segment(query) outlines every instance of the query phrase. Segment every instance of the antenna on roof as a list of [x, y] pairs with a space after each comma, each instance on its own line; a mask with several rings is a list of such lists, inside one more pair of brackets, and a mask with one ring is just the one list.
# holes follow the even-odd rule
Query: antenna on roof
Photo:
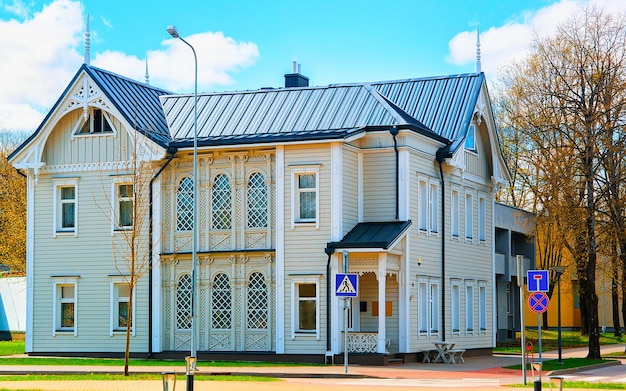
[[87, 14], [86, 29], [85, 33], [84, 54], [84, 63], [88, 65], [90, 65], [90, 29], [89, 18], [89, 14]]
[[148, 57], [146, 53], [145, 70], [145, 83], [149, 85], [149, 80], [148, 63]]
[[480, 28], [478, 24], [477, 31], [477, 35], [476, 54], [476, 72], [479, 73], [481, 72], [481, 63], [480, 36]]

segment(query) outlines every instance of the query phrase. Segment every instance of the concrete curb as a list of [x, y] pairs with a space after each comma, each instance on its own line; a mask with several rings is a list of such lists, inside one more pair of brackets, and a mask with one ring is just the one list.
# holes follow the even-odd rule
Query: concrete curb
[[566, 369], [560, 370], [556, 370], [548, 373], [549, 376], [557, 376], [571, 374], [588, 371], [589, 370], [593, 370], [606, 367], [621, 365], [621, 362], [618, 360], [608, 362], [596, 364], [580, 367]]

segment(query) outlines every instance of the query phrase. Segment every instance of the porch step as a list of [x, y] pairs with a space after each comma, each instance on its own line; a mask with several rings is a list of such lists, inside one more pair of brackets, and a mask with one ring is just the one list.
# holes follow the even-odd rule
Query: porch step
[[395, 356], [387, 359], [387, 363], [390, 365], [397, 364], [403, 364], [404, 362], [404, 358], [402, 357], [395, 357]]

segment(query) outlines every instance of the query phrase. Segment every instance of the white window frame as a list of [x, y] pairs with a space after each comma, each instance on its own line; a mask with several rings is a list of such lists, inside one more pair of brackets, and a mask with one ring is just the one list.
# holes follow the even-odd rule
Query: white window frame
[[[291, 228], [293, 229], [297, 226], [315, 225], [316, 228], [319, 228], [320, 214], [319, 193], [319, 186], [320, 178], [319, 173], [321, 164], [315, 164], [311, 165], [306, 165], [290, 166], [291, 170], [291, 223], [292, 221]], [[304, 219], [300, 217], [300, 198], [299, 196], [301, 191], [298, 179], [302, 175], [315, 175], [315, 218], [311, 219]]]
[[417, 332], [419, 336], [429, 337], [430, 335], [430, 297], [430, 293], [429, 278], [425, 277], [417, 277], [417, 297], [418, 313]]
[[472, 335], [476, 334], [474, 314], [474, 282], [470, 280], [466, 280], [465, 283], [465, 335]]
[[[52, 314], [52, 336], [61, 335], [68, 335], [78, 336], [78, 284], [79, 276], [58, 276], [53, 277], [52, 292], [53, 303]], [[61, 304], [74, 302], [74, 326], [71, 328], [65, 328], [61, 327], [61, 317], [62, 315]], [[64, 286], [73, 286], [73, 298], [69, 299], [63, 299], [61, 296], [61, 288]]]
[[451, 219], [451, 236], [455, 239], [459, 239], [460, 235], [460, 198], [459, 191], [455, 189], [451, 189], [451, 214], [450, 212]]
[[428, 180], [422, 177], [418, 177], [418, 206], [417, 210], [418, 214], [418, 228], [419, 232], [427, 233], [428, 229]]
[[[193, 213], [192, 216], [192, 221], [188, 229], [180, 229], [178, 220], [180, 204], [179, 203], [179, 193], [181, 184], [183, 180], [188, 179], [192, 182], [191, 193], [192, 191], [191, 200], [193, 205], [193, 190], [194, 190], [193, 186], [197, 186], [192, 176], [186, 174], [177, 179], [175, 188], [174, 193], [174, 224], [175, 232], [188, 232], [192, 231], [193, 221]], [[191, 211], [193, 212], [193, 208]]]
[[[291, 304], [292, 308], [291, 323], [291, 339], [294, 340], [298, 337], [314, 337], [319, 341], [321, 337], [321, 325], [320, 321], [321, 311], [320, 307], [321, 303], [320, 294], [321, 281], [322, 275], [309, 275], [305, 276], [295, 276], [291, 277]], [[312, 331], [307, 331], [299, 330], [299, 305], [300, 301], [298, 287], [302, 284], [315, 284], [316, 295], [314, 300], [316, 304], [316, 329]]]
[[438, 233], [439, 215], [439, 204], [438, 206], [439, 198], [439, 187], [438, 183], [431, 182], [429, 186], [429, 233], [436, 234]]
[[[53, 179], [53, 239], [60, 235], [78, 236], [78, 226], [79, 204], [79, 188], [78, 186], [79, 178], [65, 178], [61, 179]], [[63, 210], [62, 206], [65, 202], [61, 199], [61, 194], [62, 188], [67, 188], [70, 187], [74, 187], [74, 228], [62, 228]]]
[[[120, 297], [119, 292], [119, 286], [124, 285], [130, 286], [128, 281], [128, 277], [111, 277], [110, 282], [110, 336], [117, 334], [126, 333], [126, 327], [118, 327], [119, 311], [119, 307], [118, 303], [126, 301], [130, 304], [130, 297]], [[131, 335], [135, 336], [136, 305], [133, 302], [131, 317]], [[136, 298], [135, 292], [137, 291], [133, 287], [133, 298]]]
[[431, 279], [429, 282], [429, 307], [428, 312], [429, 322], [428, 335], [431, 337], [440, 335], [439, 312], [439, 301], [440, 295], [439, 290], [440, 288], [438, 279]]
[[479, 310], [478, 317], [478, 330], [480, 334], [487, 334], [487, 296], [486, 281], [479, 281], [478, 284], [479, 288], [478, 299]]
[[479, 195], [479, 200], [478, 233], [478, 238], [481, 243], [486, 243], [486, 198]]
[[460, 335], [461, 324], [460, 321], [460, 314], [461, 310], [460, 307], [461, 299], [460, 290], [461, 284], [459, 280], [451, 280], [451, 335]]
[[465, 240], [468, 242], [473, 242], [474, 236], [473, 230], [474, 228], [474, 196], [471, 192], [466, 192], [465, 197]]
[[135, 192], [134, 185], [131, 177], [123, 176], [125, 177], [117, 177], [112, 180], [111, 189], [111, 198], [112, 202], [111, 209], [112, 214], [111, 219], [111, 232], [113, 236], [116, 231], [132, 230], [134, 226], [134, 220], [133, 225], [129, 226], [123, 226], [123, 227], [119, 225], [120, 209], [120, 204], [119, 204], [122, 200], [119, 196], [119, 187], [122, 185], [131, 185], [133, 188], [133, 196], [129, 199], [132, 203], [133, 209], [135, 205], [134, 192]]
[[470, 125], [468, 129], [468, 132], [465, 139], [464, 146], [465, 150], [470, 152], [477, 153], [476, 142], [475, 126], [474, 125]]
[[[73, 127], [71, 139], [78, 137], [91, 137], [114, 136], [117, 134], [117, 130], [108, 112], [100, 107], [92, 107], [89, 107], [88, 116], [87, 120], [82, 115]], [[106, 121], [111, 129], [111, 131], [94, 131], [95, 127], [94, 122], [95, 122], [94, 117], [96, 110], [100, 111], [102, 116], [101, 123], [105, 123], [103, 122]], [[87, 133], [80, 133], [81, 130], [86, 121], [89, 121], [89, 127], [90, 131]]]

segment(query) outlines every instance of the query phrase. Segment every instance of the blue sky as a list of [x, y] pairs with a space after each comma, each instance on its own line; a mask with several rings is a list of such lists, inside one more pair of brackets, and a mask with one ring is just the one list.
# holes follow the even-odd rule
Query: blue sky
[[195, 47], [199, 59], [199, 91], [240, 90], [282, 86], [284, 74], [291, 72], [291, 61], [297, 61], [312, 85], [352, 82], [376, 81], [472, 72], [475, 68], [477, 25], [481, 31], [482, 69], [490, 80], [497, 78], [499, 67], [523, 57], [534, 34], [550, 34], [579, 4], [592, 3], [610, 11], [626, 10], [626, 0], [534, 0], [514, 1], [492, 0], [318, 0], [305, 1], [251, 0], [207, 1], [63, 0], [0, 0], [0, 126], [0, 130], [23, 129], [34, 130], [83, 62], [85, 21], [89, 13], [91, 40], [91, 64], [141, 81], [145, 80], [145, 63], [147, 57], [151, 84], [177, 92], [193, 91], [193, 59], [190, 49], [181, 42], [170, 38], [166, 31], [168, 25], [175, 24], [181, 35]]

